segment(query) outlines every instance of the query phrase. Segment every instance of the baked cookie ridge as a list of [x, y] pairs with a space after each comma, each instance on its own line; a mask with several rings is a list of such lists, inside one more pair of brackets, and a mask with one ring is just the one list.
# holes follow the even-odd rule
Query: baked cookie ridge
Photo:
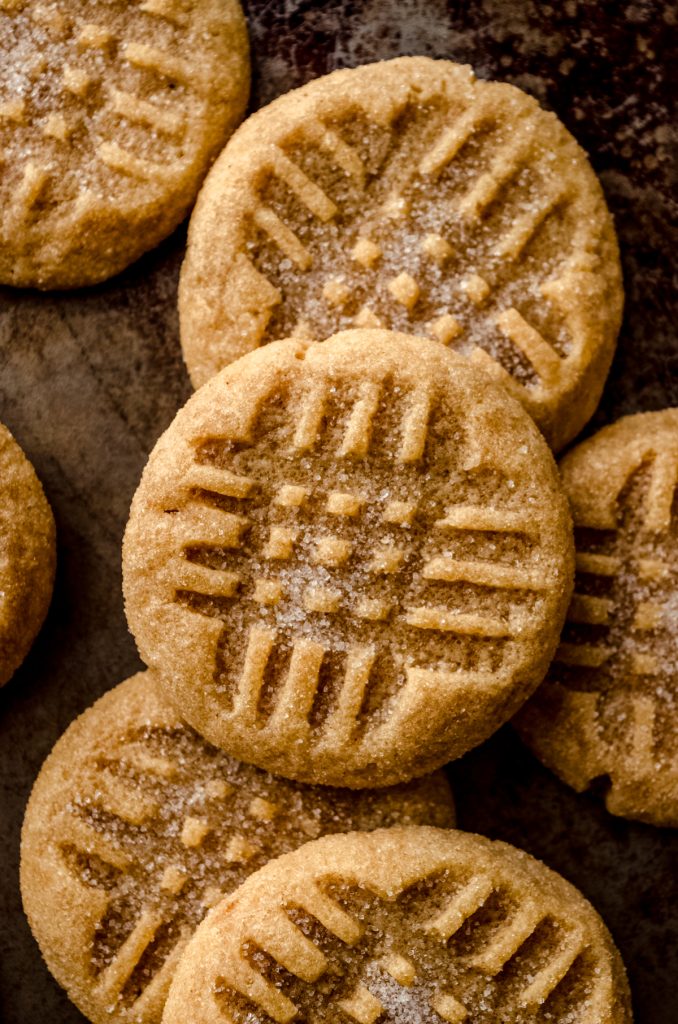
[[581, 792], [593, 784], [603, 792], [610, 812], [660, 825], [678, 826], [678, 635], [675, 612], [678, 574], [678, 409], [666, 410], [625, 417], [576, 447], [562, 462], [563, 481], [572, 507], [576, 541], [576, 584], [562, 639], [546, 681], [515, 721], [520, 733], [537, 755], [564, 780]]

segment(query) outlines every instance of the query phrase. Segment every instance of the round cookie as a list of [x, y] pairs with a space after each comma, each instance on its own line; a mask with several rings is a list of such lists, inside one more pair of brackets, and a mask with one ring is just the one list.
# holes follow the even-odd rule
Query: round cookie
[[126, 615], [144, 661], [161, 674], [168, 696], [199, 733], [240, 759], [303, 781], [357, 787], [391, 784], [431, 770], [479, 743], [512, 714], [542, 679], [555, 648], [571, 590], [573, 562], [570, 516], [551, 453], [528, 415], [506, 391], [439, 343], [383, 331], [354, 330], [308, 347], [292, 340], [267, 345], [225, 369], [192, 397], [156, 445], [134, 499], [122, 551]]
[[210, 164], [245, 111], [249, 85], [249, 63], [246, 25], [238, 0], [12, 0], [0, 0], [0, 149], [4, 157], [0, 173], [0, 283], [43, 288], [70, 288], [101, 281], [118, 272], [166, 237], [185, 216]]
[[562, 475], [574, 517], [576, 545], [576, 584], [562, 640], [546, 681], [515, 721], [520, 733], [539, 758], [579, 792], [593, 784], [604, 793], [609, 812], [659, 825], [678, 825], [678, 408], [626, 417], [578, 446], [562, 460]]
[[630, 1000], [623, 964], [604, 923], [583, 896], [560, 876], [518, 849], [471, 834], [419, 827], [326, 837], [270, 863], [214, 908], [187, 946], [168, 998], [162, 1024], [184, 1024], [189, 1020], [207, 1024], [289, 1024], [293, 1019], [323, 1024], [445, 1024], [499, 1024], [631, 1024]]
[[346, 790], [316, 789], [271, 777], [212, 748], [178, 717], [163, 697], [151, 673], [140, 673], [109, 692], [70, 726], [44, 764], [27, 808], [22, 837], [21, 883], [25, 910], [50, 970], [79, 1008], [96, 1024], [157, 1024], [172, 975], [185, 944], [207, 909], [266, 862], [322, 834], [401, 823], [451, 825], [454, 821], [451, 793], [442, 773], [393, 790], [356, 794]]
[[56, 556], [54, 519], [40, 483], [31, 464], [8, 430], [0, 423], [0, 685], [6, 683], [25, 658], [43, 622], [49, 606], [54, 579]]
[[271, 340], [294, 335], [322, 338], [349, 327], [382, 327], [437, 338], [492, 373], [521, 400], [556, 450], [577, 434], [596, 408], [609, 367], [620, 322], [623, 296], [616, 236], [600, 186], [582, 150], [556, 117], [515, 86], [476, 80], [470, 68], [445, 61], [408, 57], [332, 73], [284, 96], [250, 117], [234, 136], [208, 176], [192, 216], [179, 293], [181, 336], [187, 366], [196, 387], [241, 354]]

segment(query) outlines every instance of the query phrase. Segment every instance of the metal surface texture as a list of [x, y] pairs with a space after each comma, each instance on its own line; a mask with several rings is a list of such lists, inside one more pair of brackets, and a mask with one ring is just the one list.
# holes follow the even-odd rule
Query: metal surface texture
[[[122, 613], [120, 545], [132, 495], [151, 447], [191, 391], [177, 340], [176, 287], [185, 241], [185, 227], [118, 278], [93, 289], [61, 294], [0, 289], [0, 415], [33, 461], [56, 514], [59, 542], [58, 578], [48, 620], [26, 662], [0, 694], [0, 1019], [6, 1024], [73, 1024], [84, 1019], [48, 974], [22, 913], [18, 882], [19, 836], [24, 805], [43, 759], [70, 721], [105, 691], [137, 670], [139, 662]], [[472, 64], [480, 77], [505, 80], [524, 88], [557, 113], [589, 153], [615, 215], [622, 251], [627, 302], [618, 351], [599, 409], [585, 434], [630, 412], [678, 405], [678, 342], [675, 325], [675, 149], [671, 152], [669, 72], [676, 61], [677, 5], [656, 0], [564, 0], [550, 4], [521, 0], [380, 0], [320, 2], [309, 0], [251, 0], [248, 7], [254, 64], [253, 109], [289, 89], [333, 69], [402, 54], [424, 54]], [[458, 801], [460, 827], [512, 842], [541, 858], [578, 886], [604, 917], [627, 963], [637, 1024], [678, 1021], [678, 834], [610, 817], [594, 794], [576, 795], [538, 763], [508, 727], [450, 769]]]

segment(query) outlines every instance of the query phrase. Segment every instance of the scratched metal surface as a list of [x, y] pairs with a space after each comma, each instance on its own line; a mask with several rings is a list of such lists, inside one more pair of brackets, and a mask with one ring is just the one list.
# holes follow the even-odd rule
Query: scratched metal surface
[[[59, 566], [53, 604], [46, 624], [26, 663], [0, 695], [0, 1017], [4, 1024], [74, 1024], [83, 1019], [48, 975], [22, 915], [18, 887], [18, 843], [23, 808], [43, 758], [70, 721], [103, 692], [137, 669], [139, 662], [125, 625], [120, 588], [120, 544], [130, 500], [150, 448], [190, 392], [179, 349], [174, 293], [186, 236], [183, 229], [116, 280], [94, 289], [64, 295], [0, 290], [0, 418], [11, 428], [35, 464], [54, 508], [59, 532]], [[678, 405], [678, 344], [672, 283], [675, 278], [675, 153], [670, 153], [668, 70], [676, 61], [676, 5], [660, 1], [584, 0], [546, 4], [522, 0], [427, 0], [379, 0], [323, 2], [304, 0], [250, 0], [249, 7], [255, 74], [253, 107], [332, 68], [418, 52], [473, 64], [479, 75], [512, 81], [554, 108], [590, 154], [617, 220], [626, 277], [627, 307], [617, 355], [600, 408], [589, 430], [629, 412]], [[678, 834], [611, 818], [591, 795], [576, 796], [540, 766], [508, 728], [452, 767], [462, 827], [513, 842], [545, 860], [581, 888], [606, 919], [628, 965], [638, 1024], [667, 1024], [678, 1019]]]

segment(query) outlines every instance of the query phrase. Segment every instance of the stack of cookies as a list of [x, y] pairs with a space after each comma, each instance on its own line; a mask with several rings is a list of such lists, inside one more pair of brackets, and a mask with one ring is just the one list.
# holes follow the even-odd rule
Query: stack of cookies
[[[406, 58], [330, 74], [254, 113], [233, 136], [207, 176], [193, 215], [179, 298], [182, 344], [196, 392], [156, 444], [133, 501], [122, 553], [126, 612], [147, 671], [119, 685], [71, 725], [43, 766], [27, 809], [22, 842], [22, 889], [26, 913], [51, 972], [93, 1024], [464, 1024], [627, 1024], [632, 1018], [624, 970], [611, 938], [593, 908], [568, 883], [520, 850], [454, 829], [453, 799], [441, 769], [511, 719], [542, 760], [579, 791], [606, 775], [609, 811], [657, 823], [678, 824], [675, 702], [678, 416], [675, 410], [624, 419], [567, 454], [560, 474], [552, 456], [581, 430], [599, 401], [622, 314], [621, 276], [613, 225], [587, 158], [557, 119], [513, 86], [476, 81], [469, 69], [448, 62]], [[23, 165], [23, 216], [44, 205], [0, 267], [4, 280], [55, 288], [102, 279], [139, 255], [126, 232], [143, 223], [149, 247], [177, 223], [245, 105], [247, 64], [242, 17], [233, 0], [148, 0], [113, 16], [95, 1], [75, 23], [53, 5], [3, 4], [15, 33], [44, 31], [62, 64], [67, 104], [51, 111], [56, 85], [1, 113], [18, 139], [44, 117], [43, 134], [58, 142], [46, 166]], [[204, 68], [178, 53], [197, 34], [209, 42]], [[106, 207], [107, 229], [97, 245], [90, 227]], [[50, 216], [67, 226], [55, 248]]]

